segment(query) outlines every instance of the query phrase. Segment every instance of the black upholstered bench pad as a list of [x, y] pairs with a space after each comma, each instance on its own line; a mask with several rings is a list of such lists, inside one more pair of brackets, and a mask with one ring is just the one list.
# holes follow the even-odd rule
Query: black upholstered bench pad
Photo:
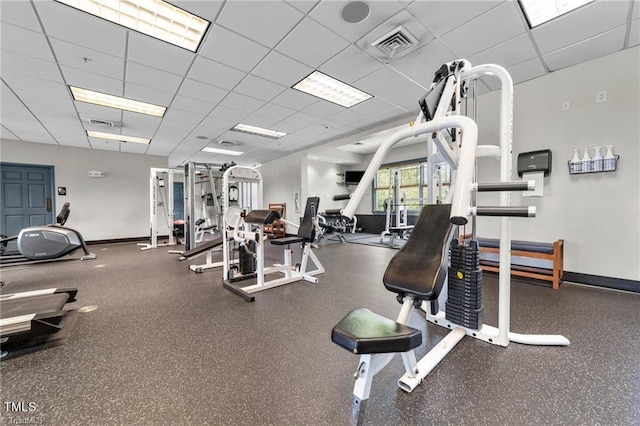
[[244, 221], [247, 223], [272, 224], [274, 220], [280, 219], [280, 215], [277, 211], [269, 210], [252, 210], [245, 216]]
[[359, 309], [353, 311], [343, 318], [332, 330], [332, 341], [342, 347], [356, 354], [384, 353], [397, 352], [406, 352], [419, 346], [422, 342], [422, 333], [418, 330], [374, 313], [367, 309]]
[[271, 244], [276, 245], [286, 245], [298, 243], [305, 241], [303, 238], [295, 236], [291, 237], [279, 238], [271, 240]]

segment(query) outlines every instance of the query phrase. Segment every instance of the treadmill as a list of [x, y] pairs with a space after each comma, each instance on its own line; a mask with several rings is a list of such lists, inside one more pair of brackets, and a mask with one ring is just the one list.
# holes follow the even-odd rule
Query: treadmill
[[4, 359], [11, 352], [42, 345], [57, 340], [68, 316], [73, 310], [65, 309], [65, 305], [76, 301], [77, 289], [73, 288], [51, 288], [47, 289], [0, 295], [0, 358]]

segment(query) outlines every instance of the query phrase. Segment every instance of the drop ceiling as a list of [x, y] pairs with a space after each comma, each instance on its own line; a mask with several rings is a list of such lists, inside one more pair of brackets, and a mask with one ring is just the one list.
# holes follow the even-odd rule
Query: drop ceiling
[[[434, 71], [444, 62], [464, 57], [475, 64], [491, 62], [507, 67], [517, 84], [566, 67], [635, 46], [640, 42], [640, 0], [598, 0], [570, 13], [530, 30], [516, 0], [462, 1], [367, 1], [371, 10], [367, 20], [354, 24], [342, 21], [341, 10], [346, 2], [330, 0], [268, 1], [175, 1], [171, 3], [212, 22], [201, 46], [195, 53], [126, 29], [51, 0], [1, 2], [1, 84], [0, 136], [5, 139], [162, 156], [167, 156], [172, 167], [188, 161], [257, 164], [406, 119], [414, 119], [418, 112], [417, 101], [432, 80]], [[290, 88], [314, 70], [321, 71], [375, 96], [371, 99], [347, 109]], [[164, 117], [158, 118], [73, 101], [67, 86], [71, 85], [169, 107]], [[415, 45], [390, 59], [370, 44], [400, 26], [415, 37]], [[85, 130], [106, 131], [153, 139], [149, 145], [88, 138]], [[279, 140], [228, 131], [239, 122], [289, 133]], [[245, 152], [237, 157], [201, 152], [204, 146], [217, 146], [221, 140], [232, 142], [231, 148]], [[91, 124], [91, 120], [114, 122], [112, 129]], [[494, 90], [483, 82], [482, 91]]]

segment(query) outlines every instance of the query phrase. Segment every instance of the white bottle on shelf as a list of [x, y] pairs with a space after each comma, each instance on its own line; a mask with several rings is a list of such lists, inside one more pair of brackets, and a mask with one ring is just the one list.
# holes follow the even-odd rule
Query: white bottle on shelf
[[606, 153], [603, 159], [603, 170], [606, 171], [612, 171], [616, 169], [616, 158], [613, 153], [612, 150], [613, 146], [612, 145], [608, 145], [607, 147], [606, 145]]
[[582, 172], [585, 173], [591, 172], [591, 159], [589, 155], [589, 151], [587, 147], [586, 149], [585, 147], [584, 152], [581, 160], [582, 164]]
[[602, 172], [603, 170], [603, 158], [601, 152], [601, 147], [597, 145], [594, 149], [594, 154], [591, 162], [592, 166], [592, 171], [595, 172]]
[[582, 163], [579, 157], [578, 150], [574, 148], [574, 153], [572, 158], [570, 161], [570, 172], [571, 174], [575, 174], [582, 173]]

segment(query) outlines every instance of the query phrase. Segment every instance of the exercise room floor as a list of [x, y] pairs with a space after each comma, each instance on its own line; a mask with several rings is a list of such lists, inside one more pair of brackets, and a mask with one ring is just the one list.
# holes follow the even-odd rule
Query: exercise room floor
[[[330, 342], [331, 329], [349, 310], [364, 307], [394, 319], [400, 306], [380, 282], [387, 263], [397, 251], [387, 248], [326, 241], [315, 251], [326, 269], [317, 285], [300, 282], [256, 294], [256, 301], [250, 304], [222, 287], [219, 268], [196, 275], [163, 248], [141, 252], [131, 243], [89, 247], [99, 258], [88, 262], [64, 262], [1, 270], [5, 293], [52, 287], [79, 287], [77, 306], [97, 305], [97, 310], [79, 314], [66, 340], [62, 344], [1, 362], [2, 424], [17, 424], [25, 419], [45, 425], [346, 425], [358, 357]], [[405, 372], [399, 356], [375, 377], [364, 421], [365, 425], [640, 425], [640, 295], [565, 284], [558, 290], [514, 280], [512, 284], [512, 332], [562, 334], [571, 339], [571, 347], [537, 347], [512, 344], [505, 349], [466, 337], [411, 395], [399, 390], [395, 381]], [[487, 275], [484, 284], [485, 323], [496, 325], [496, 277]], [[427, 341], [419, 349], [420, 356], [447, 332], [429, 324]], [[410, 325], [425, 329], [423, 318], [415, 313]], [[23, 403], [26, 412], [11, 411], [8, 403]]]

